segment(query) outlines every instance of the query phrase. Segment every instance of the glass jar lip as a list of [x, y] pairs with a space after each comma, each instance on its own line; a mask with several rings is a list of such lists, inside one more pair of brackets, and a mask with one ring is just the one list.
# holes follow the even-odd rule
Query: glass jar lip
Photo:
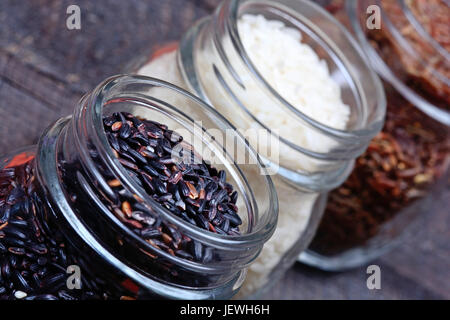
[[[278, 216], [278, 200], [274, 185], [269, 175], [262, 175], [268, 190], [269, 207], [265, 216], [267, 217], [265, 223], [257, 229], [245, 234], [238, 236], [231, 236], [212, 233], [186, 222], [180, 218], [175, 216], [168, 210], [155, 201], [144, 192], [140, 192], [139, 186], [130, 178], [124, 167], [115, 162], [112, 149], [109, 145], [103, 126], [102, 113], [105, 102], [108, 92], [121, 82], [149, 84], [151, 86], [162, 87], [170, 90], [175, 94], [180, 94], [205, 110], [212, 113], [226, 126], [234, 131], [246, 144], [245, 149], [257, 158], [257, 165], [259, 170], [266, 171], [259, 156], [235, 128], [219, 113], [213, 108], [200, 99], [181, 88], [165, 81], [149, 77], [134, 75], [117, 75], [107, 79], [99, 85], [93, 90], [91, 99], [87, 104], [87, 108], [86, 113], [92, 122], [94, 129], [95, 137], [92, 137], [94, 141], [99, 141], [100, 150], [108, 164], [113, 170], [122, 180], [127, 182], [141, 199], [150, 204], [155, 211], [159, 214], [184, 230], [191, 235], [208, 243], [213, 246], [233, 248], [237, 248], [253, 246], [257, 245], [268, 240], [273, 233], [275, 229]], [[238, 165], [234, 163], [239, 175], [243, 178], [245, 183], [247, 178], [242, 172]], [[172, 110], [178, 114], [186, 116], [182, 111], [171, 105], [166, 104], [171, 106]], [[251, 202], [257, 205], [252, 193], [250, 193]], [[260, 214], [256, 205], [255, 214]], [[177, 261], [182, 259], [175, 258]], [[250, 186], [246, 186], [251, 190]]]
[[[227, 25], [232, 42], [239, 54], [238, 55], [248, 70], [263, 87], [279, 101], [283, 106], [296, 115], [299, 119], [328, 136], [344, 141], [354, 143], [355, 139], [360, 140], [371, 140], [375, 134], [379, 132], [383, 126], [386, 107], [386, 99], [383, 87], [380, 80], [367, 64], [367, 71], [370, 75], [373, 82], [377, 98], [377, 109], [381, 111], [381, 116], [371, 123], [362, 129], [350, 130], [342, 130], [330, 127], [308, 116], [296, 108], [282, 97], [264, 78], [258, 71], [256, 67], [252, 62], [244, 47], [240, 37], [237, 24], [239, 13], [239, 8], [244, 0], [227, 0], [221, 5], [224, 6], [228, 1]], [[325, 17], [342, 32], [352, 45], [357, 55], [363, 58], [364, 54], [360, 49], [357, 42], [347, 30], [330, 14], [320, 6], [309, 1], [299, 0], [301, 2], [311, 7], [311, 8]], [[293, 143], [282, 137], [279, 137], [280, 141], [292, 148], [300, 152], [319, 159], [326, 159], [332, 156], [339, 158], [339, 151], [325, 153], [315, 152], [306, 149]], [[273, 2], [257, 0], [250, 3], [262, 3], [267, 6], [278, 7], [283, 7], [283, 9], [288, 9], [290, 16], [295, 19], [298, 23], [304, 25], [304, 22], [299, 19], [295, 10], [284, 4], [275, 1]], [[265, 129], [270, 131], [270, 129], [253, 116], [254, 120]], [[335, 46], [333, 41], [327, 37], [321, 37], [329, 42]], [[365, 96], [359, 91], [363, 89], [357, 89], [361, 99]], [[315, 25], [313, 21], [308, 20], [308, 24]], [[342, 154], [349, 154], [348, 150], [344, 150]], [[320, 32], [319, 28], [313, 31], [316, 33]]]
[[429, 116], [442, 123], [450, 127], [450, 113], [431, 103], [417, 93], [403, 82], [389, 67], [378, 53], [372, 46], [367, 39], [358, 19], [358, 5], [357, 1], [348, 1], [346, 4], [346, 10], [349, 17], [350, 23], [363, 50], [375, 71], [385, 80], [391, 84], [395, 89], [413, 105]]

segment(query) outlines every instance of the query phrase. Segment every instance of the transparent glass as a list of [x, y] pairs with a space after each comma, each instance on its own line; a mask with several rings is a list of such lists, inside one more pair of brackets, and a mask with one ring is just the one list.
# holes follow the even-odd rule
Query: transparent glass
[[[331, 15], [315, 4], [308, 1], [227, 1], [220, 3], [214, 14], [199, 21], [185, 34], [178, 45], [171, 44], [158, 51], [151, 57], [138, 57], [133, 69], [140, 74], [160, 77], [184, 87], [209, 103], [229, 120], [239, 132], [244, 133], [250, 127], [263, 131], [274, 141], [279, 141], [279, 158], [275, 157], [266, 149], [266, 154], [257, 141], [248, 136], [249, 142], [259, 153], [272, 176], [279, 197], [280, 211], [278, 225], [273, 237], [266, 243], [261, 254], [250, 268], [238, 298], [253, 298], [258, 296], [278, 280], [293, 264], [310, 242], [322, 215], [328, 191], [338, 186], [346, 179], [352, 168], [354, 159], [365, 151], [370, 140], [382, 128], [385, 112], [385, 95], [379, 79], [368, 66], [356, 42], [345, 29]], [[334, 129], [314, 120], [286, 101], [260, 74], [243, 47], [237, 28], [237, 21], [244, 13], [261, 14], [267, 18], [279, 20], [303, 33], [304, 39], [328, 65], [331, 75], [339, 85], [344, 102], [350, 106], [350, 119], [346, 130]], [[248, 106], [261, 101], [271, 101], [275, 112], [291, 118], [318, 142], [312, 149], [302, 142], [302, 138], [280, 134], [250, 112]], [[250, 87], [259, 89], [255, 95], [248, 92]]]
[[[382, 132], [372, 141], [367, 152], [356, 160], [357, 164], [349, 179], [338, 189], [332, 192], [322, 222], [310, 247], [301, 257], [301, 261], [325, 270], [336, 271], [364, 265], [395, 247], [407, 237], [417, 234], [426, 220], [431, 218], [433, 201], [440, 196], [449, 178], [450, 158], [450, 138], [448, 106], [448, 95], [442, 94], [448, 88], [448, 79], [442, 73], [448, 70], [448, 53], [429, 35], [423, 34], [426, 30], [413, 15], [408, 3], [401, 0], [385, 0], [381, 1], [334, 1], [335, 15], [354, 32], [373, 67], [386, 80], [387, 106], [387, 120]], [[381, 29], [368, 29], [366, 22], [367, 16], [366, 9], [371, 5], [379, 5], [381, 16]], [[422, 78], [412, 75], [422, 69]], [[421, 18], [430, 20], [424, 14]], [[423, 88], [426, 82], [428, 89]]]
[[[448, 126], [450, 125], [450, 59], [449, 46], [444, 47], [438, 40], [439, 34], [432, 34], [439, 31], [437, 25], [432, 28], [420, 20], [427, 20], [427, 12], [416, 12], [411, 9], [420, 4], [426, 4], [425, 1], [410, 2], [403, 0], [387, 0], [377, 1], [365, 0], [363, 1], [347, 1], [345, 9], [349, 20], [358, 40], [371, 61], [373, 68], [403, 96], [410, 102], [427, 115]], [[381, 13], [381, 29], [368, 30], [365, 22], [366, 8], [371, 5], [378, 5]], [[443, 0], [437, 0], [430, 4], [436, 7], [436, 2], [440, 2], [441, 6], [448, 9], [448, 4]], [[441, 27], [448, 29], [448, 20], [447, 24]]]
[[[275, 228], [278, 210], [276, 194], [269, 176], [265, 175], [257, 155], [227, 121], [205, 103], [179, 88], [163, 81], [144, 77], [118, 76], [107, 79], [81, 100], [72, 117], [62, 118], [44, 132], [37, 146], [24, 153], [20, 151], [0, 161], [0, 173], [19, 162], [31, 163], [32, 179], [39, 196], [39, 203], [32, 204], [45, 212], [38, 223], [48, 225], [49, 231], [58, 233], [64, 245], [71, 248], [68, 258], [75, 261], [80, 267], [82, 276], [92, 274], [93, 284], [103, 284], [107, 289], [99, 290], [103, 298], [117, 298], [224, 299], [232, 297], [239, 289], [246, 274], [246, 269], [259, 254], [265, 241], [269, 239]], [[239, 194], [237, 205], [240, 217], [243, 222], [240, 235], [229, 236], [207, 231], [185, 221], [155, 201], [131, 175], [119, 161], [109, 143], [103, 124], [103, 117], [115, 112], [128, 112], [146, 119], [163, 123], [189, 141], [194, 141], [193, 147], [216, 167], [226, 171], [228, 180]], [[156, 219], [163, 228], [167, 228], [175, 239], [176, 235], [192, 244], [194, 259], [185, 258], [159, 245], [153, 245], [139, 236], [115, 212], [120, 208], [126, 198], [133, 208], [137, 208], [150, 219]], [[223, 132], [233, 142], [233, 146], [246, 154], [251, 161], [240, 165], [235, 161], [235, 155], [229, 152], [227, 140], [211, 135], [212, 129], [218, 135]], [[119, 181], [122, 188], [119, 195], [110, 185], [110, 180]], [[88, 263], [77, 263], [83, 259]], [[68, 267], [61, 262], [61, 267]]]

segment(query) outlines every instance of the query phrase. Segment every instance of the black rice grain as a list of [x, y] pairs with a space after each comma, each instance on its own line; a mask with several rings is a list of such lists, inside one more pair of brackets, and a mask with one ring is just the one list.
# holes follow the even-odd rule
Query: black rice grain
[[[182, 136], [171, 130], [165, 125], [149, 120], [138, 118], [129, 113], [120, 112], [104, 118], [104, 128], [112, 148], [117, 151], [117, 155], [121, 164], [128, 169], [135, 181], [144, 188], [147, 194], [164, 207], [183, 220], [200, 228], [213, 232], [235, 236], [239, 235], [238, 228], [242, 223], [237, 213], [233, 211], [238, 195], [233, 189], [232, 185], [226, 182], [226, 172], [215, 168], [210, 164], [200, 158], [191, 145], [185, 142]], [[186, 238], [173, 226], [161, 225], [161, 220], [151, 215], [149, 209], [140, 203], [121, 196], [121, 202], [127, 201], [133, 207], [125, 211], [133, 211], [132, 215], [125, 218], [123, 210], [111, 210], [118, 214], [120, 219], [129, 225], [145, 240], [154, 247], [185, 259], [200, 261], [211, 261], [213, 256], [213, 250], [209, 250], [206, 257], [203, 255], [207, 252], [199, 242]], [[119, 196], [123, 188], [119, 182], [113, 180], [108, 183]], [[189, 163], [180, 161], [179, 156], [188, 155], [197, 162]], [[179, 155], [171, 154], [179, 144], [182, 148]]]
[[[29, 300], [50, 300], [61, 299], [66, 300], [94, 298], [101, 295], [85, 290], [77, 290], [69, 294], [58, 294], [58, 288], [65, 286], [67, 277], [66, 269], [69, 264], [76, 264], [72, 258], [67, 258], [66, 245], [62, 242], [53, 238], [45, 221], [41, 219], [42, 202], [35, 189], [34, 160], [30, 161], [0, 170], [0, 300], [22, 299]], [[105, 123], [112, 123], [111, 119], [105, 119]]]

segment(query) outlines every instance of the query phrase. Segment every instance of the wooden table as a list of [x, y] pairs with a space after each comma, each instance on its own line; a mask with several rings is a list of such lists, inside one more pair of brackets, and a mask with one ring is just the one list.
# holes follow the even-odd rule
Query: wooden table
[[[179, 39], [182, 34], [195, 20], [211, 12], [219, 0], [137, 0], [121, 1], [105, 0], [99, 1], [77, 0], [35, 0], [31, 1], [1, 0], [0, 5], [0, 124], [0, 155], [13, 150], [17, 147], [35, 143], [43, 129], [59, 117], [70, 114], [80, 97], [106, 77], [119, 73], [136, 55], [146, 52], [155, 45], [168, 41]], [[447, 210], [450, 200], [448, 189], [430, 210], [437, 212], [419, 234], [374, 263], [380, 266], [382, 271], [382, 289], [370, 291], [366, 286], [366, 268], [336, 274], [320, 272], [298, 264], [291, 269], [282, 280], [264, 298], [275, 299], [404, 299], [450, 298], [450, 217]], [[81, 8], [81, 30], [67, 30], [66, 25], [66, 8], [74, 3]]]

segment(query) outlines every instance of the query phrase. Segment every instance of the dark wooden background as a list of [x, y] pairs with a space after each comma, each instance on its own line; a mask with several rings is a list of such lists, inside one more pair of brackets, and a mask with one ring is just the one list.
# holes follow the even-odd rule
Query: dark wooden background
[[[18, 147], [35, 143], [42, 130], [58, 117], [69, 114], [83, 93], [91, 89], [108, 76], [120, 73], [135, 56], [146, 52], [154, 46], [172, 40], [178, 40], [182, 34], [196, 19], [211, 12], [219, 0], [104, 0], [100, 1], [76, 0], [0, 0], [0, 154], [8, 153]], [[450, 298], [450, 220], [448, 209], [450, 194], [448, 189], [430, 210], [435, 212], [432, 219], [424, 226], [422, 232], [407, 241], [398, 248], [375, 262], [382, 269], [382, 290], [367, 290], [365, 267], [343, 273], [325, 273], [297, 264], [286, 275], [264, 298], [278, 299], [409, 299]], [[72, 3], [81, 7], [81, 30], [69, 31], [66, 27], [66, 9]]]

